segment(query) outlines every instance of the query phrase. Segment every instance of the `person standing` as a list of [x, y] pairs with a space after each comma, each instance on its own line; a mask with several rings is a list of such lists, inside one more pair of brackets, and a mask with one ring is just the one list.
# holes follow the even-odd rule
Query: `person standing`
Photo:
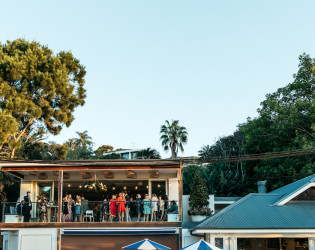
[[7, 202], [7, 200], [6, 193], [2, 190], [4, 190], [4, 184], [0, 184], [0, 223], [1, 223], [3, 218], [2, 217], [4, 212], [5, 206], [5, 202]]
[[64, 198], [63, 199], [63, 219], [64, 223], [66, 220], [67, 215], [68, 217], [68, 194], [65, 194]]
[[139, 194], [137, 194], [136, 199], [136, 210], [137, 218], [138, 218], [137, 222], [140, 222], [141, 220], [142, 209], [141, 204], [142, 203], [141, 200], [141, 195]]
[[31, 191], [28, 191], [26, 196], [24, 196], [25, 205], [26, 205], [25, 209], [25, 213], [24, 222], [29, 222], [29, 221], [31, 217], [32, 204], [31, 197], [32, 196], [30, 192]]
[[163, 220], [164, 212], [164, 205], [165, 203], [163, 199], [162, 200], [162, 196], [159, 196], [159, 204], [158, 202], [159, 208], [159, 213], [160, 211], [159, 217], [159, 221], [162, 221]]
[[81, 199], [79, 195], [76, 195], [76, 200], [74, 206], [75, 207], [74, 210], [74, 222], [79, 221], [80, 223], [81, 219]]
[[124, 215], [126, 211], [125, 202], [126, 201], [124, 197], [122, 192], [120, 192], [119, 195], [118, 199], [117, 197], [118, 207], [118, 214], [119, 220], [120, 222], [124, 220]]
[[40, 206], [40, 222], [47, 222], [47, 204], [48, 204], [45, 194], [43, 194], [42, 193], [40, 201], [39, 199], [38, 202]]
[[110, 201], [110, 220], [112, 223], [113, 219], [114, 218], [116, 217], [116, 204], [117, 202], [116, 197], [117, 196], [113, 195], [111, 200]]
[[129, 201], [131, 201], [131, 197], [130, 196], [127, 192], [126, 190], [125, 192], [126, 208], [126, 222], [129, 222], [127, 221], [131, 222], [130, 211], [131, 206], [131, 202]]
[[149, 217], [151, 212], [151, 202], [148, 195], [146, 193], [145, 198], [144, 200], [143, 198], [143, 210], [144, 218], [144, 222], [149, 221]]
[[154, 193], [152, 194], [151, 203], [151, 222], [153, 222], [154, 218], [156, 222], [157, 221], [157, 217], [158, 205], [158, 199], [156, 194]]

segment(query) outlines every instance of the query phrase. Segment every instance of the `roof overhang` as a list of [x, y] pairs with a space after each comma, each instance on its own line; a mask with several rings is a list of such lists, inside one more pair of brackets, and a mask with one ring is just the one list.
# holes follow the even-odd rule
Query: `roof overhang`
[[315, 234], [315, 228], [304, 229], [300, 229], [294, 228], [288, 229], [275, 228], [271, 229], [192, 229], [191, 232], [194, 235], [200, 234], [201, 235], [206, 233], [211, 234]]
[[92, 161], [88, 160], [76, 161], [0, 161], [0, 170], [3, 171], [45, 171], [68, 170], [91, 170], [114, 169], [158, 169], [181, 168], [182, 164], [180, 159], [168, 159], [164, 160], [96, 160]]
[[292, 200], [294, 198], [308, 189], [312, 187], [315, 187], [315, 183], [313, 182], [308, 182], [300, 188], [289, 194], [283, 197], [274, 204], [272, 205], [281, 206], [285, 205], [288, 202]]

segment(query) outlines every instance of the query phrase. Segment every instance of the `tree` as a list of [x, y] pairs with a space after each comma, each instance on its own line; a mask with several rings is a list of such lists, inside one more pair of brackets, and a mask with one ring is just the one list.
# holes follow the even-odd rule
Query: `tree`
[[10, 143], [10, 136], [18, 131], [18, 125], [15, 119], [10, 115], [8, 115], [0, 111], [0, 159], [3, 158], [7, 158], [7, 156], [11, 153], [7, 150], [1, 150], [3, 149], [3, 145]]
[[98, 157], [102, 156], [106, 153], [112, 152], [114, 148], [115, 147], [113, 147], [109, 145], [102, 145], [104, 146], [100, 146], [95, 152]]
[[192, 191], [189, 197], [189, 200], [190, 210], [188, 211], [189, 215], [198, 215], [196, 214], [205, 215], [210, 215], [212, 211], [208, 208], [209, 202], [209, 191], [207, 187], [206, 183], [202, 177], [201, 176], [200, 172], [197, 171], [195, 175], [194, 181], [192, 185]]
[[76, 132], [79, 137], [80, 138], [75, 139], [75, 145], [80, 148], [85, 148], [85, 149], [89, 147], [87, 146], [91, 146], [95, 143], [92, 142], [92, 138], [87, 134], [89, 132], [86, 130], [82, 132]]
[[[244, 185], [245, 181], [245, 174], [244, 163], [241, 161], [237, 161], [233, 162], [217, 163], [212, 163], [207, 165], [208, 171], [207, 180], [208, 186], [211, 192], [212, 193], [219, 196], [237, 196], [242, 195], [246, 193]], [[201, 162], [209, 160], [214, 158], [229, 157], [235, 156], [238, 157], [245, 154], [245, 152], [243, 148], [245, 143], [245, 135], [238, 130], [232, 134], [233, 135], [222, 137], [212, 146], [209, 145], [203, 146], [199, 152]]]
[[172, 124], [167, 120], [165, 121], [166, 125], [162, 125], [160, 131], [161, 136], [160, 139], [162, 141], [162, 145], [165, 151], [171, 150], [172, 154], [172, 158], [177, 158], [178, 153], [179, 149], [182, 153], [184, 151], [183, 144], [186, 144], [188, 140], [188, 133], [186, 128], [182, 126], [179, 125], [179, 121], [177, 120], [172, 120]]
[[[266, 99], [261, 103], [261, 107], [258, 111], [259, 115], [257, 118], [249, 118], [246, 123], [242, 124], [240, 127], [241, 132], [245, 134], [245, 141], [244, 150], [248, 153], [260, 153], [300, 149], [313, 148], [315, 145], [314, 135], [315, 135], [315, 88], [314, 60], [308, 55], [304, 54], [299, 57], [300, 62], [297, 74], [293, 75], [293, 82], [271, 94], [266, 95]], [[254, 186], [257, 179], [267, 180], [270, 188], [274, 189], [299, 179], [305, 177], [303, 174], [310, 173], [308, 169], [315, 169], [315, 155], [291, 157], [280, 159], [269, 159], [258, 161], [246, 162], [246, 173], [251, 179], [248, 183]]]
[[135, 157], [138, 159], [161, 159], [160, 153], [155, 149], [149, 147], [145, 149], [140, 150], [142, 151], [137, 152]]
[[13, 117], [19, 126], [18, 131], [10, 135], [10, 143], [2, 143], [1, 147], [5, 146], [10, 149], [10, 158], [13, 159], [20, 142], [24, 138], [28, 138], [35, 129], [42, 134], [49, 133], [55, 135], [59, 134], [64, 125], [69, 127], [74, 119], [73, 113], [76, 107], [84, 105], [85, 93], [84, 85], [85, 81], [84, 79], [86, 72], [83, 66], [80, 64], [78, 59], [74, 58], [71, 52], [62, 51], [55, 55], [48, 47], [35, 42], [29, 42], [23, 39], [17, 39], [0, 45], [0, 110]]

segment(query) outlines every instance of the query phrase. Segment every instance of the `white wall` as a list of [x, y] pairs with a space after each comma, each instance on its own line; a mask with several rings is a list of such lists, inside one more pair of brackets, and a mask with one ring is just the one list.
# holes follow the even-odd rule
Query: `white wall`
[[[183, 211], [182, 209], [183, 217], [183, 221], [191, 221], [191, 219], [189, 215], [188, 214], [188, 210], [190, 209], [189, 204], [189, 195], [184, 195], [182, 196], [183, 202]], [[209, 195], [209, 207], [213, 212], [214, 210], [214, 195]]]
[[[2, 232], [3, 238], [4, 236], [3, 243], [3, 249], [6, 250], [57, 250], [57, 229], [41, 228], [43, 229], [33, 229], [29, 228], [27, 229], [21, 229], [14, 231], [8, 231]], [[7, 249], [5, 248], [7, 244]]]
[[169, 198], [170, 201], [173, 200], [177, 201], [177, 204], [179, 199], [178, 192], [178, 179], [176, 178], [169, 178], [168, 181]]

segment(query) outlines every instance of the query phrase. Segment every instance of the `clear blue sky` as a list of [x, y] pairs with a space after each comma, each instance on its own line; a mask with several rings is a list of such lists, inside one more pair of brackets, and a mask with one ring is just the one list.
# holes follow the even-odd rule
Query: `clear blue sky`
[[244, 122], [248, 116], [257, 116], [256, 110], [266, 94], [274, 91], [290, 82], [297, 69], [299, 54], [306, 52], [315, 58], [315, 1], [273, 1], [234, 1], [151, 0], [73, 1], [9, 1], [1, 2], [1, 15], [0, 42], [20, 38], [37, 41], [47, 45], [56, 52], [70, 49], [86, 68], [87, 72], [86, 81], [87, 95], [86, 104], [75, 111], [75, 120], [70, 128], [65, 128], [59, 136], [48, 138], [61, 143], [74, 136], [76, 131], [88, 130], [96, 144], [95, 147], [106, 144], [124, 148], [137, 148], [154, 147], [166, 156], [160, 145], [159, 136], [160, 125], [167, 119], [179, 119], [181, 124], [187, 127], [189, 134], [189, 140], [183, 155], [187, 156], [196, 155], [202, 144], [212, 144], [218, 137], [231, 134], [236, 128], [237, 124]]

